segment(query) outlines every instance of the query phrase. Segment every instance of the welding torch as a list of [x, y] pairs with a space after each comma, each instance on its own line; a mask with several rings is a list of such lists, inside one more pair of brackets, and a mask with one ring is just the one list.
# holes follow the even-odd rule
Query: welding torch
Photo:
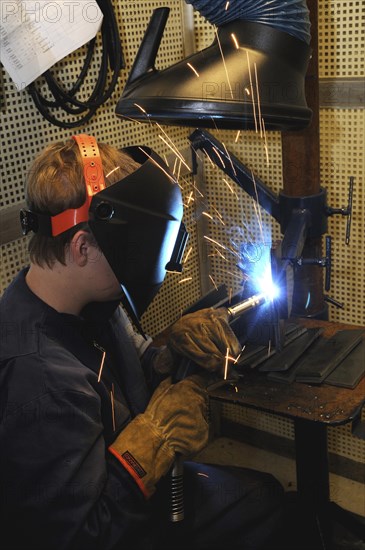
[[[235, 305], [226, 308], [229, 315], [228, 323], [230, 323], [252, 310], [256, 308], [271, 299], [268, 293], [259, 293], [243, 300]], [[173, 378], [173, 382], [175, 383], [184, 379], [192, 372], [194, 365], [189, 358], [183, 357]], [[220, 303], [212, 307], [215, 309], [221, 308], [221, 301]]]
[[227, 310], [229, 314], [229, 322], [236, 318], [237, 318], [261, 305], [266, 302], [269, 298], [268, 294], [264, 293], [259, 293], [248, 298], [244, 300], [233, 306], [227, 307]]
[[[171, 473], [171, 509], [170, 520], [174, 523], [182, 521], [184, 517], [183, 484], [183, 457], [179, 455], [176, 458]], [[268, 293], [259, 293], [248, 298], [232, 306], [227, 307], [230, 322], [240, 317], [246, 313], [258, 307], [271, 298]], [[175, 383], [187, 377], [191, 372], [194, 365], [189, 358], [183, 358], [178, 368], [173, 380]], [[221, 307], [217, 304], [215, 308]]]

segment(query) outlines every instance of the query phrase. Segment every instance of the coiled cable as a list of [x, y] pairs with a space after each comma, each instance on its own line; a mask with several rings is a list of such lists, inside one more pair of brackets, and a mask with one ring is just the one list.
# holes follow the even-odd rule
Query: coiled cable
[[[44, 118], [52, 124], [62, 128], [74, 128], [83, 125], [89, 121], [100, 106], [104, 104], [111, 96], [116, 86], [120, 71], [124, 66], [123, 55], [118, 26], [111, 0], [98, 0], [97, 2], [103, 14], [103, 20], [101, 28], [101, 43], [102, 49], [98, 76], [90, 96], [84, 100], [80, 100], [76, 96], [83, 86], [96, 51], [96, 37], [88, 43], [84, 63], [75, 83], [68, 91], [59, 83], [50, 70], [46, 71], [43, 75], [49, 91], [54, 99], [47, 99], [38, 88], [34, 81], [26, 88], [33, 99], [35, 105]], [[71, 115], [73, 119], [58, 118], [52, 111], [62, 109], [67, 115]], [[111, 78], [108, 79], [109, 66], [112, 72]]]

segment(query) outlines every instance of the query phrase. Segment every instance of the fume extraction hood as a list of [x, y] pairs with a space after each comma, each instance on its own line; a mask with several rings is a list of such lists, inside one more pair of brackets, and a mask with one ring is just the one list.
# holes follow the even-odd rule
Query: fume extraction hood
[[116, 107], [116, 114], [121, 117], [147, 122], [155, 121], [170, 125], [225, 129], [259, 129], [264, 124], [266, 130], [294, 130], [305, 128], [310, 123], [312, 112], [307, 105], [305, 95], [305, 77], [311, 53], [308, 10], [304, 0], [279, 1], [247, 0], [236, 1], [229, 10], [223, 9], [226, 3], [219, 0], [212, 1], [200, 0], [190, 3], [214, 25], [215, 37], [211, 45], [173, 65], [162, 70], [156, 70], [155, 63], [169, 13], [169, 8], [159, 8], [154, 11], [138, 52], [122, 95]]

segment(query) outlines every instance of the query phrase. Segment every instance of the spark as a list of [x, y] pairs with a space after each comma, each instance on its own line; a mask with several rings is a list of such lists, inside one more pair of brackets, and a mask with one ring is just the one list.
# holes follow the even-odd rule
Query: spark
[[251, 71], [249, 55], [248, 50], [246, 50], [247, 61], [248, 65], [249, 77], [250, 83], [250, 87], [252, 99], [253, 111], [255, 123], [255, 128], [256, 134], [258, 131], [257, 120], [256, 113], [255, 100], [254, 95], [254, 91], [253, 87]]
[[[184, 160], [179, 152], [175, 150], [173, 146], [171, 146], [165, 138], [161, 135], [157, 136], [162, 140], [169, 149], [179, 158], [180, 162], [183, 162], [186, 167], [190, 170], [190, 168]], [[168, 164], [167, 161], [166, 164]]]
[[203, 215], [204, 215], [212, 220], [213, 220], [213, 216], [212, 216], [207, 212], [203, 211], [202, 214]]
[[181, 168], [182, 162], [181, 164], [181, 159], [179, 159], [178, 164], [177, 179], [178, 181], [180, 177]]
[[226, 261], [228, 261], [227, 259], [219, 250], [215, 249], [216, 254], [214, 255], [219, 255], [220, 257]]
[[159, 128], [161, 132], [165, 135], [167, 139], [170, 143], [173, 150], [176, 156], [178, 156], [182, 162], [188, 170], [190, 173], [190, 168], [189, 166], [184, 159], [183, 155], [180, 152], [174, 143], [166, 132], [159, 123], [156, 122], [157, 127]]
[[242, 279], [242, 274], [240, 273], [239, 275], [234, 273], [235, 272], [227, 271], [226, 272], [226, 273], [233, 276], [234, 277], [235, 277], [241, 281]]
[[241, 254], [234, 249], [233, 247], [229, 246], [225, 248], [227, 249], [226, 250], [230, 252], [235, 258], [237, 258], [241, 259]]
[[228, 10], [230, 3], [230, 1], [228, 1], [230, 0], [226, 1], [225, 10], [226, 12]]
[[239, 391], [237, 386], [234, 386], [235, 392], [238, 393], [238, 391]]
[[192, 185], [194, 189], [200, 196], [202, 199], [204, 196], [204, 195], [200, 190], [195, 184], [195, 182], [193, 182]]
[[190, 204], [190, 202], [194, 202], [193, 191], [191, 191], [188, 197], [187, 203]]
[[251, 95], [249, 90], [246, 86], [245, 89], [245, 91], [248, 96], [250, 96]]
[[204, 234], [204, 238], [215, 244], [219, 247], [225, 250], [227, 249], [226, 247], [217, 241], [216, 241], [213, 239], [205, 235]]
[[137, 108], [141, 110], [141, 112], [145, 114], [148, 118], [148, 114], [146, 110], [140, 105], [136, 103], [133, 104], [137, 107]]
[[228, 370], [229, 352], [229, 347], [227, 347], [226, 352], [225, 360], [224, 375], [224, 380], [228, 379], [227, 378]]
[[234, 364], [236, 364], [239, 360], [242, 355], [242, 354], [245, 349], [246, 345], [244, 345], [241, 350], [240, 352], [234, 361]]
[[213, 286], [214, 284], [215, 289], [218, 290], [218, 288], [212, 276], [210, 275], [209, 274], [210, 281], [211, 279]]
[[241, 130], [238, 130], [235, 138], [235, 143], [237, 143], [240, 136]]
[[200, 76], [196, 69], [194, 68], [192, 64], [188, 62], [187, 65], [196, 75], [198, 77]]
[[215, 164], [214, 163], [210, 157], [207, 151], [203, 148], [202, 149], [203, 153], [204, 152], [206, 156], [209, 160], [213, 167], [215, 168]]
[[228, 151], [224, 142], [222, 142], [222, 144], [225, 150], [227, 156], [230, 162], [234, 175], [237, 176], [237, 174], [234, 166], [233, 163], [230, 153]]
[[270, 356], [271, 352], [271, 339], [269, 340], [268, 349], [268, 357]]
[[105, 175], [105, 178], [108, 179], [110, 175], [119, 169], [120, 169], [120, 166], [117, 166]]
[[221, 222], [224, 227], [225, 225], [225, 224], [222, 216], [218, 210], [213, 206], [212, 207], [216, 213], [220, 222]]
[[258, 198], [257, 187], [255, 177], [253, 172], [251, 169], [251, 174], [252, 180], [254, 184], [255, 194], [256, 198], [256, 202], [254, 201], [254, 206], [255, 210], [258, 220], [262, 241], [263, 243], [264, 241], [264, 237], [263, 233], [262, 220], [261, 211], [256, 205], [257, 202], [257, 205], [259, 204]]
[[264, 119], [262, 119], [262, 123], [264, 135], [264, 149], [265, 149], [267, 165], [270, 165], [269, 155], [268, 150], [267, 137], [265, 125]]
[[157, 162], [141, 147], [139, 145], [138, 149], [139, 149], [162, 171], [166, 175], [175, 183], [176, 182], [175, 178], [174, 178]]
[[105, 350], [103, 350], [102, 355], [101, 362], [99, 370], [98, 378], [98, 382], [100, 382], [103, 369], [105, 360], [106, 354]]
[[233, 291], [231, 286], [229, 289], [229, 304], [231, 303], [232, 299], [232, 295]]
[[166, 165], [169, 166], [169, 164], [166, 154], [164, 153], [163, 155]]
[[215, 244], [219, 247], [229, 252], [235, 256], [236, 258], [240, 258], [240, 254], [228, 247], [223, 245], [217, 241], [205, 235], [202, 237], [204, 238]]
[[218, 219], [223, 226], [224, 226], [226, 225], [223, 219], [219, 214], [220, 213], [216, 213], [218, 214]]
[[234, 193], [234, 191], [232, 187], [229, 183], [224, 177], [223, 180], [229, 189], [231, 193]]
[[112, 383], [112, 390], [110, 391], [111, 403], [112, 409], [112, 413], [113, 431], [115, 431], [116, 430], [115, 417], [114, 397], [114, 383]]
[[219, 129], [217, 125], [215, 120], [214, 120], [213, 116], [210, 116], [210, 118], [216, 130], [219, 132]]
[[123, 119], [124, 118], [134, 123], [141, 124], [142, 124], [142, 122], [134, 118], [126, 116], [127, 115], [123, 115]]
[[257, 66], [255, 61], [254, 63], [255, 78], [256, 84], [257, 104], [258, 108], [258, 112], [260, 131], [260, 136], [262, 139], [263, 135], [262, 121], [261, 112], [260, 100], [259, 89], [258, 79], [257, 70]]
[[179, 284], [193, 280], [192, 279], [191, 275], [190, 277], [186, 277], [186, 278], [180, 280], [179, 283]]
[[178, 160], [177, 156], [174, 161], [173, 172], [174, 176], [175, 175], [176, 167]]
[[264, 242], [263, 231], [262, 225], [261, 214], [260, 210], [256, 203], [257, 202], [253, 202], [253, 206], [255, 211], [255, 213], [258, 223], [262, 242]]
[[239, 49], [239, 45], [236, 37], [234, 33], [231, 33], [231, 37], [232, 37], [234, 43], [237, 50]]
[[225, 168], [225, 164], [222, 158], [222, 157], [219, 152], [216, 148], [216, 147], [213, 146], [213, 149], [216, 154], [218, 157], [223, 167], [224, 168]]
[[233, 92], [230, 81], [226, 64], [219, 37], [217, 29], [217, 27], [214, 28], [219, 47], [222, 59], [226, 76], [232, 99], [234, 98], [233, 93]]
[[305, 309], [307, 309], [309, 306], [311, 299], [311, 295], [309, 291], [308, 293], [307, 300], [305, 305]]
[[236, 196], [237, 200], [239, 200], [238, 194], [234, 191], [232, 187], [229, 183], [224, 177], [223, 180], [225, 184], [226, 184], [230, 191], [230, 192]]
[[185, 256], [185, 258], [183, 262], [184, 264], [186, 263], [188, 259], [191, 254], [193, 247], [191, 246], [187, 252]]
[[206, 474], [201, 472], [198, 472], [197, 475], [202, 476], [208, 478], [209, 478], [209, 475]]

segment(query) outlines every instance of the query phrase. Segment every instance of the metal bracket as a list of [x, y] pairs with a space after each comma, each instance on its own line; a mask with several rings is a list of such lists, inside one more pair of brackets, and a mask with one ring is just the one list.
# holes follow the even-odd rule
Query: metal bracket
[[292, 261], [294, 264], [299, 266], [306, 265], [317, 265], [326, 269], [325, 280], [325, 289], [326, 291], [330, 290], [331, 282], [332, 254], [331, 256], [332, 248], [332, 241], [331, 236], [326, 236], [325, 243], [326, 241], [326, 256], [321, 258], [304, 258], [300, 257]]
[[350, 237], [352, 220], [353, 198], [354, 181], [354, 177], [352, 175], [349, 180], [348, 202], [347, 207], [337, 208], [326, 207], [326, 212], [327, 216], [337, 215], [338, 214], [347, 217], [346, 232], [345, 244], [348, 245], [350, 241]]

